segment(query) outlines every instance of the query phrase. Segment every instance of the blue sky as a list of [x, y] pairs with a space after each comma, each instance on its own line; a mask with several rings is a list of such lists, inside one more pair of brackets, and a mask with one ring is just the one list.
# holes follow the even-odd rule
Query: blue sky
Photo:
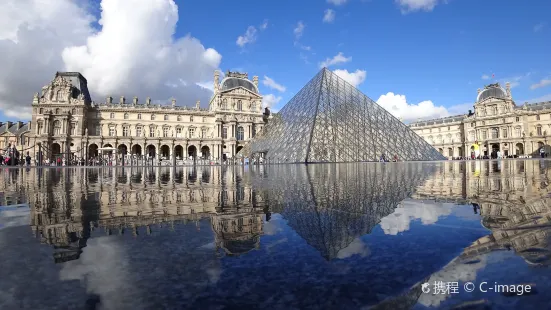
[[[76, 19], [72, 23], [80, 26], [69, 29], [52, 13], [46, 16], [36, 0], [8, 0], [14, 9], [31, 13], [8, 15], [18, 27], [11, 35], [0, 24], [0, 53], [14, 52], [13, 59], [0, 64], [21, 71], [15, 64], [35, 68], [34, 76], [0, 75], [0, 120], [27, 118], [29, 113], [17, 113], [15, 106], [30, 103], [33, 94], [51, 79], [56, 70], [78, 70], [87, 76], [95, 101], [108, 94], [146, 97], [150, 93], [164, 100], [174, 95], [180, 103], [191, 106], [199, 96], [204, 104], [210, 93], [205, 89], [196, 90], [196, 85], [211, 86], [213, 69], [245, 71], [260, 78], [260, 90], [275, 110], [279, 109], [319, 71], [321, 62], [334, 63], [328, 68], [341, 74], [351, 73], [360, 90], [396, 115], [409, 120], [465, 113], [475, 101], [477, 89], [492, 82], [511, 82], [513, 96], [518, 104], [528, 101], [551, 100], [551, 36], [551, 1], [537, 0], [528, 2], [485, 0], [404, 0], [232, 1], [197, 1], [175, 0], [177, 14], [172, 0], [147, 0], [151, 5], [137, 7], [138, 0], [111, 0], [108, 6], [99, 0], [59, 0], [51, 11]], [[15, 51], [24, 47], [27, 32], [42, 37], [56, 35], [50, 46], [35, 48], [39, 55], [28, 53], [28, 59]], [[156, 64], [147, 50], [167, 44], [177, 56], [164, 58], [162, 63]], [[8, 90], [16, 88], [18, 93], [26, 93], [26, 97], [13, 97]], [[89, 38], [101, 37], [102, 42], [97, 49]], [[35, 2], [35, 12], [23, 4]], [[142, 89], [153, 85], [147, 94], [142, 95]], [[78, 50], [78, 46], [87, 47], [88, 51]]]

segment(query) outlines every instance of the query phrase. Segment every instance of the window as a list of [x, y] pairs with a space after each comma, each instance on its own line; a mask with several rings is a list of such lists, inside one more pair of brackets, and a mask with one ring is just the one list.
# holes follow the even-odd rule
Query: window
[[449, 125], [447, 130], [450, 131], [451, 129], [451, 127]]
[[242, 111], [242, 101], [240, 100], [238, 100], [237, 105], [237, 109], [238, 111]]
[[39, 134], [39, 135], [43, 133], [43, 123], [41, 122], [39, 122], [37, 128], [37, 134]]
[[[168, 127], [164, 127], [163, 130], [163, 137], [168, 137], [169, 135], [169, 129]], [[167, 115], [164, 116], [167, 117]]]
[[167, 121], [169, 120], [168, 114], [167, 116], [166, 113], [164, 116], [164, 120]]
[[540, 120], [540, 115], [536, 115], [536, 120]]
[[123, 129], [123, 136], [125, 137], [129, 136], [129, 130], [128, 126], [124, 126]]
[[227, 139], [227, 127], [223, 127], [222, 132], [222, 137], [223, 139]]
[[206, 117], [203, 117], [202, 120], [203, 123], [207, 122], [206, 121]]
[[136, 137], [141, 137], [142, 135], [142, 127], [136, 127]]
[[95, 127], [96, 136], [100, 136], [101, 134], [101, 128], [99, 125]]
[[53, 125], [54, 129], [54, 135], [56, 135], [56, 136], [61, 134], [61, 122], [59, 120], [55, 120]]
[[506, 128], [503, 128], [502, 131], [502, 138], [506, 138], [508, 137], [508, 133]]
[[71, 123], [70, 126], [70, 135], [74, 136], [75, 134], [76, 136], [76, 125], [75, 123]]
[[253, 102], [251, 104], [251, 111], [255, 111], [256, 109], [256, 104], [257, 103]]
[[482, 139], [485, 140], [487, 139], [487, 132], [488, 131], [484, 130], [482, 132]]
[[177, 121], [181, 121], [181, 117], [179, 114], [177, 117]]
[[177, 129], [176, 127], [176, 136], [179, 137], [183, 137], [181, 136], [182, 132], [182, 128], [178, 127]]
[[142, 115], [140, 112], [137, 116], [137, 119], [140, 120], [142, 119]]
[[110, 119], [114, 119], [115, 117], [115, 113], [110, 113]]
[[254, 137], [256, 133], [256, 127], [253, 123], [252, 128], [252, 136], [254, 139]]
[[115, 136], [115, 127], [110, 127], [109, 130], [109, 136]]
[[96, 112], [96, 117], [97, 119], [101, 119], [101, 112], [97, 111]]
[[189, 136], [190, 138], [194, 137], [195, 133], [195, 128], [191, 127], [190, 129], [189, 127]]
[[473, 121], [471, 124], [471, 128], [475, 127], [475, 123]]
[[155, 114], [152, 114], [151, 116], [151, 120], [155, 120]]
[[154, 128], [155, 127], [151, 126], [149, 128], [149, 137], [154, 137], [155, 135]]
[[498, 109], [496, 105], [494, 108], [493, 106], [493, 114], [496, 115], [497, 115], [498, 111]]
[[62, 99], [62, 94], [61, 90], [58, 90], [56, 93], [56, 99], [57, 101], [61, 101]]
[[207, 136], [207, 129], [206, 128], [202, 128], [202, 132], [201, 133], [203, 138], [206, 138]]
[[520, 117], [516, 117], [516, 122], [519, 122], [520, 121]]
[[124, 113], [124, 117], [125, 121], [127, 119], [129, 119], [129, 114], [128, 113]]
[[496, 128], [492, 128], [491, 131], [491, 137], [492, 139], [496, 139], [499, 138], [499, 130]]
[[72, 115], [75, 115], [76, 114], [76, 110], [74, 107], [71, 112]]
[[222, 103], [222, 108], [223, 110], [227, 110], [227, 99], [224, 99]]
[[55, 109], [55, 114], [60, 114], [60, 109], [58, 108]]
[[475, 141], [475, 133], [476, 132], [473, 131], [469, 132], [469, 141]]
[[193, 122], [194, 120], [193, 116], [190, 116], [190, 122]]
[[536, 129], [536, 134], [539, 136], [543, 135], [542, 134], [542, 128], [541, 126], [537, 126]]
[[518, 127], [516, 128], [515, 129], [515, 137], [520, 137], [521, 135], [521, 129], [522, 128]]
[[485, 125], [485, 121], [482, 121], [481, 124], [483, 127]]

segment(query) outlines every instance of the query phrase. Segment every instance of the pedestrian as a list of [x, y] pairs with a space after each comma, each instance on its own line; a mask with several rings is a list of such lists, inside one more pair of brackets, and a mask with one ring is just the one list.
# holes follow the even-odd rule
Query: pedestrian
[[28, 166], [32, 165], [31, 164], [31, 158], [29, 154], [29, 152], [27, 152], [25, 159], [27, 167]]

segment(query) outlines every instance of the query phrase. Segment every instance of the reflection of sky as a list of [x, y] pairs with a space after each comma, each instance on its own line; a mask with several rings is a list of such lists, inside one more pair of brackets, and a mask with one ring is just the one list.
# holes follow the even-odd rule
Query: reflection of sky
[[0, 206], [0, 229], [9, 227], [22, 226], [29, 225], [30, 221], [30, 208], [26, 205], [12, 205], [10, 206]]
[[430, 225], [436, 223], [440, 217], [446, 216], [450, 214], [452, 210], [452, 204], [433, 203], [435, 202], [427, 203], [414, 200], [405, 200], [397, 207], [393, 213], [382, 219], [380, 225], [386, 234], [393, 235], [406, 231], [410, 229], [410, 221], [419, 220], [425, 225]]

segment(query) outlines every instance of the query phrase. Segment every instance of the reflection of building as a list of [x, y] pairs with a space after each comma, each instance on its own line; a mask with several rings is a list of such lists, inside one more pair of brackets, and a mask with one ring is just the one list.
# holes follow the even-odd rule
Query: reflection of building
[[550, 232], [543, 226], [551, 224], [551, 200], [549, 196], [551, 179], [550, 162], [534, 160], [523, 161], [519, 160], [495, 161], [446, 162], [433, 178], [418, 189], [413, 198], [427, 198], [456, 201], [471, 204], [474, 212], [480, 214], [482, 219], [482, 225], [491, 230], [491, 234], [481, 238], [463, 252], [462, 258], [471, 257], [499, 249], [513, 249], [527, 261], [531, 263], [543, 263], [551, 262], [551, 246], [549, 242]]
[[547, 154], [551, 153], [551, 148], [549, 144], [551, 140], [551, 102], [544, 102], [519, 106], [515, 104], [511, 94], [511, 86], [507, 82], [505, 90], [497, 83], [486, 86], [483, 90], [479, 89], [477, 99], [474, 105], [474, 113], [462, 115], [412, 123], [410, 127], [441, 153], [448, 157], [470, 156], [472, 152], [490, 156], [499, 150], [504, 155], [539, 155], [539, 150], [545, 146]]
[[266, 210], [261, 197], [250, 186], [243, 182], [243, 171], [239, 168], [222, 169], [218, 167], [178, 168], [155, 167], [157, 168], [121, 169], [81, 169], [77, 168], [10, 170], [10, 178], [0, 179], [0, 188], [11, 192], [20, 193], [27, 198], [11, 197], [9, 203], [19, 202], [27, 200], [31, 208], [31, 226], [34, 232], [43, 243], [52, 245], [56, 250], [54, 256], [56, 263], [78, 258], [88, 239], [103, 231], [108, 235], [129, 233], [135, 236], [149, 234], [164, 228], [173, 229], [175, 225], [197, 222], [203, 219], [210, 219], [216, 238], [216, 245], [224, 249], [227, 255], [236, 255], [245, 253], [259, 246], [259, 237], [262, 233], [262, 215]]
[[273, 212], [282, 214], [292, 228], [327, 260], [337, 258], [340, 251], [348, 247], [355, 239], [369, 233], [386, 216], [392, 213], [400, 201], [411, 195], [415, 189], [429, 177], [434, 169], [434, 165], [424, 164], [393, 164], [385, 166], [365, 164], [348, 164], [344, 165], [298, 165], [270, 167], [268, 174], [278, 182], [269, 182], [269, 188], [264, 191], [265, 200]]
[[110, 96], [105, 103], [95, 103], [90, 96], [86, 80], [81, 74], [74, 72], [58, 72], [52, 82], [42, 88], [41, 93], [35, 94], [32, 105], [33, 109], [30, 129], [32, 133], [31, 145], [40, 142], [47, 155], [73, 154], [79, 157], [98, 156], [98, 148], [107, 147], [117, 148], [120, 153], [152, 156], [156, 158], [183, 158], [200, 156], [204, 158], [217, 159], [234, 156], [255, 133], [261, 130], [265, 121], [261, 104], [262, 98], [258, 90], [258, 76], [249, 81], [247, 73], [228, 72], [220, 83], [220, 74], [217, 70], [214, 75], [214, 92], [207, 109], [200, 108], [200, 103], [196, 102], [195, 107], [177, 106], [174, 98], [169, 106], [152, 102], [149, 97], [141, 104], [135, 96], [130, 103], [122, 96], [117, 104]]

